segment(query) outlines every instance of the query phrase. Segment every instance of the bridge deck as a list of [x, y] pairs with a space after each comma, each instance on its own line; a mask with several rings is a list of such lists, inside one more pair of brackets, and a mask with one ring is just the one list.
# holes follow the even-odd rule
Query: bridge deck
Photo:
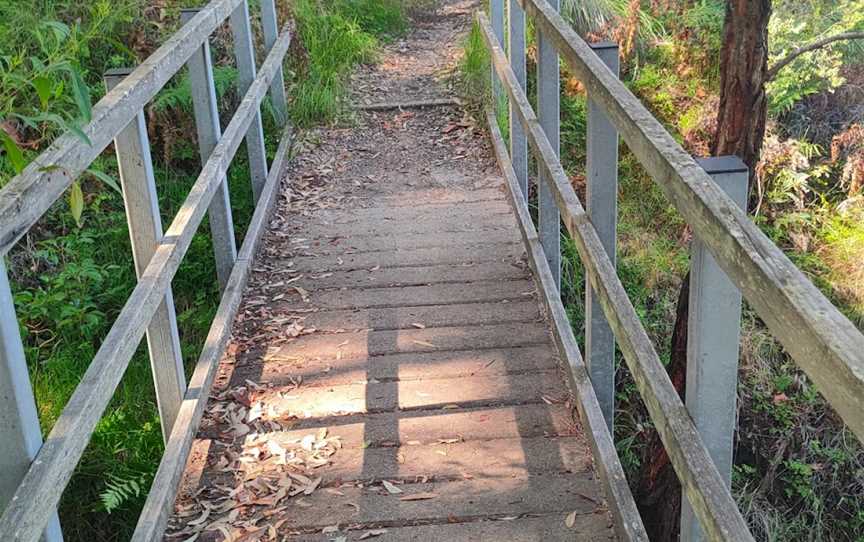
[[[323, 130], [318, 144], [302, 150], [262, 242], [228, 350], [189, 461], [167, 539], [220, 540], [244, 531], [262, 539], [353, 540], [375, 537], [380, 540], [609, 540], [614, 534], [584, 434], [577, 419], [524, 254], [524, 249], [500, 173], [484, 138], [457, 107], [437, 107], [429, 110], [363, 112], [353, 128]], [[447, 12], [426, 20], [404, 43], [393, 44], [378, 67], [360, 75], [355, 89], [359, 102], [381, 100], [381, 89], [398, 89], [387, 96], [410, 102], [414, 88], [426, 99], [447, 95], [435, 76], [453, 48], [441, 47], [431, 56], [428, 42], [445, 38], [455, 45], [469, 21], [468, 6], [444, 2]], [[386, 69], [407, 61], [415, 63], [413, 82]]]

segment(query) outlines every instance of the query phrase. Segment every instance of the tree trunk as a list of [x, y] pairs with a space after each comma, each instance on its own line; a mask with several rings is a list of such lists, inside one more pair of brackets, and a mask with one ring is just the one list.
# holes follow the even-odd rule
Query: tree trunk
[[[750, 169], [752, 187], [753, 173], [758, 162], [767, 120], [767, 103], [765, 89], [768, 73], [767, 29], [771, 11], [771, 0], [728, 0], [724, 25], [724, 39], [721, 54], [721, 85], [717, 129], [711, 152], [714, 156], [735, 155], [742, 159]], [[649, 535], [653, 541], [668, 542], [678, 540], [681, 504], [681, 487], [658, 435], [654, 432], [646, 445], [640, 480], [634, 493]], [[688, 307], [690, 276], [688, 272], [682, 283], [676, 310], [676, 318], [671, 341], [670, 363], [667, 369], [671, 380], [683, 401], [685, 395]]]

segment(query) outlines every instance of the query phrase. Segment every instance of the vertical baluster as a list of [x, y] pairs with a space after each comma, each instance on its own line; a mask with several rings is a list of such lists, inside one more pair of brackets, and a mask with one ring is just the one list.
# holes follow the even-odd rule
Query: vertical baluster
[[[687, 353], [686, 406], [702, 439], [727, 486], [731, 486], [731, 473], [734, 431], [735, 427], [741, 308], [741, 294], [721, 269], [703, 243], [694, 237], [691, 247]], [[697, 160], [718, 185], [743, 209], [747, 202], [748, 168], [741, 160], [733, 156]], [[704, 536], [688, 502], [684, 498], [681, 520], [681, 542], [703, 541]]]
[[[238, 72], [238, 91], [241, 96], [245, 94], [256, 77], [256, 64], [254, 52], [247, 0], [243, 0], [230, 17], [230, 26], [233, 34], [234, 48]], [[266, 182], [267, 174], [267, 163], [264, 142], [263, 128], [259, 109], [255, 115], [246, 135], [246, 141], [254, 200], [257, 204], [261, 192]]]
[[[187, 62], [199, 148], [199, 152], [202, 165], [209, 159], [221, 136], [221, 130], [209, 44], [206, 40], [199, 49], [194, 53]], [[212, 238], [217, 274], [220, 290], [224, 290], [236, 259], [237, 252], [227, 179], [223, 177], [222, 181], [208, 209], [208, 214]], [[201, 9], [183, 9], [181, 13], [181, 20], [184, 24]]]
[[[490, 18], [494, 33], [499, 43], [503, 49], [504, 39], [504, 21], [505, 9], [504, 4], [505, 0], [489, 0], [490, 4]], [[493, 106], [497, 113], [499, 104], [505, 95], [502, 85], [493, 66], [491, 66], [491, 74], [493, 93], [492, 97], [493, 101]]]
[[[560, 155], [560, 88], [559, 57], [553, 41], [545, 37], [537, 27], [538, 58], [537, 67], [537, 117], [556, 155]], [[556, 285], [560, 291], [561, 260], [560, 249], [560, 215], [547, 177], [541, 168], [538, 175], [539, 236]], [[559, 0], [549, 0], [550, 7], [559, 10]]]
[[[42, 445], [42, 436], [35, 402], [11, 291], [3, 258], [0, 255], [0, 513], [4, 510]], [[42, 535], [45, 542], [61, 542], [62, 537], [59, 520], [55, 512]]]
[[[287, 106], [287, 101], [284, 84], [283, 68], [280, 66], [274, 77], [269, 90], [270, 99], [274, 109], [277, 122], [280, 126], [287, 122], [288, 117]], [[277, 14], [274, 0], [261, 0], [261, 8], [262, 26], [264, 37], [265, 50], [269, 52], [273, 46], [278, 37], [278, 27]]]
[[[163, 233], [145, 119], [142, 110], [129, 125], [120, 132], [114, 140], [136, 274], [140, 277], [162, 240]], [[169, 289], [149, 325], [147, 331], [147, 340], [163, 435], [167, 442], [186, 389], [186, 385], [172, 292]], [[104, 77], [109, 91], [121, 82], [132, 70], [120, 69], [107, 72]]]
[[[517, 0], [509, 0], [509, 12], [508, 16], [509, 26], [509, 31], [508, 35], [510, 63], [523, 90], [526, 90], [527, 82], [525, 48], [525, 15]], [[511, 100], [509, 113], [510, 129], [510, 153], [511, 161], [523, 195], [527, 201], [528, 193], [528, 179], [527, 142], [523, 127]]]
[[[589, 93], [587, 112], [586, 208], [595, 229], [612, 264], [616, 265], [616, 252], [618, 169], [618, 133], [603, 111], [602, 107], [592, 100]], [[585, 300], [585, 310], [586, 334], [585, 339], [586, 361], [592, 383], [610, 432], [613, 428], [615, 396], [614, 336], [590, 284], [586, 279]], [[615, 75], [619, 75], [619, 53], [617, 44], [609, 42], [592, 44], [592, 48]]]

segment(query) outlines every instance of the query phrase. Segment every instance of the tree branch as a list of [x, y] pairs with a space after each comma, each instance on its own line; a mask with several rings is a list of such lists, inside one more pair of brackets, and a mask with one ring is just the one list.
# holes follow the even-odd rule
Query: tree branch
[[793, 61], [802, 54], [818, 49], [837, 41], [857, 39], [864, 39], [864, 31], [851, 31], [837, 34], [820, 39], [808, 44], [794, 50], [771, 66], [767, 73], [767, 81], [774, 79], [778, 72]]

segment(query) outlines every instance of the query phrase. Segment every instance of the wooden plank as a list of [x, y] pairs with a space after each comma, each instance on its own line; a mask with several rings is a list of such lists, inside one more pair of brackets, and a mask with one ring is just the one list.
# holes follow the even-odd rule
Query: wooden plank
[[[475, 376], [455, 379], [447, 378], [430, 378], [392, 382], [365, 382], [315, 387], [301, 387], [290, 392], [282, 390], [264, 391], [256, 394], [256, 400], [266, 405], [266, 413], [260, 419], [289, 419], [294, 416], [301, 417], [319, 417], [380, 412], [440, 409], [445, 407], [456, 408], [470, 408], [494, 405], [513, 405], [544, 402], [543, 396], [550, 400], [562, 400], [567, 393], [559, 376], [556, 371], [519, 375]], [[334, 360], [334, 365], [337, 370], [341, 362]]]
[[459, 439], [481, 440], [511, 438], [556, 437], [580, 435], [581, 429], [566, 406], [559, 404], [541, 404], [526, 404], [513, 406], [423, 410], [415, 410], [302, 419], [295, 422], [294, 429], [284, 431], [285, 439], [299, 439], [326, 426], [330, 436], [339, 436], [345, 448], [363, 448], [437, 444], [442, 440]]
[[502, 78], [504, 88], [517, 103], [531, 145], [537, 154], [539, 163], [547, 172], [566, 227], [575, 241], [587, 274], [596, 293], [643, 399], [687, 496], [709, 537], [714, 540], [753, 540], [746, 523], [722, 480], [655, 351], [595, 231], [531, 108], [525, 95], [517, 85], [505, 57], [494, 39], [486, 17], [479, 13], [478, 18], [492, 54], [492, 61]]
[[[245, 93], [256, 78], [256, 64], [254, 47], [247, 0], [242, 0], [230, 17], [230, 26], [233, 38], [233, 44], [238, 73], [237, 87], [240, 94]], [[267, 162], [262, 121], [259, 104], [250, 124], [245, 138], [250, 172], [253, 199], [257, 203], [267, 179]], [[281, 73], [281, 64], [276, 68], [277, 73]]]
[[294, 289], [293, 283], [282, 290], [277, 289], [269, 291], [275, 296], [282, 295], [284, 300], [277, 301], [277, 310], [303, 309], [311, 307], [321, 310], [360, 308], [382, 308], [415, 307], [432, 305], [523, 300], [533, 298], [534, 286], [531, 280], [517, 280], [477, 282], [473, 283], [439, 284], [417, 286], [315, 291], [301, 294]]
[[293, 252], [303, 251], [320, 255], [340, 253], [376, 252], [423, 248], [441, 248], [487, 244], [511, 243], [520, 241], [518, 235], [513, 229], [499, 229], [488, 231], [482, 235], [468, 236], [463, 232], [404, 233], [398, 236], [384, 236], [363, 234], [340, 236], [332, 236], [314, 239], [300, 237], [291, 239], [291, 243], [285, 245], [286, 250]]
[[52, 145], [0, 190], [0, 254], [6, 254], [10, 249], [66, 190], [70, 185], [101, 153], [113, 139], [179, 70], [209, 36], [238, 6], [241, 0], [214, 0], [187, 24], [182, 27], [112, 91], [106, 94], [93, 108], [91, 122], [81, 129], [89, 140], [90, 144], [69, 133], [57, 138]]
[[[421, 327], [429, 328], [463, 326], [473, 326], [522, 322], [526, 323], [541, 320], [536, 300], [525, 300], [451, 304], [447, 305], [435, 304], [423, 306], [414, 306], [320, 311], [298, 315], [305, 328], [313, 328], [322, 333], [330, 333], [357, 330], [396, 330], [415, 329]], [[274, 320], [279, 317], [274, 315]]]
[[281, 63], [290, 43], [290, 34], [285, 31], [266, 60], [258, 77], [244, 97], [219, 144], [208, 161], [148, 265], [82, 379], [57, 421], [15, 494], [13, 501], [0, 518], [0, 534], [7, 540], [35, 542], [46, 524], [78, 462], [95, 428], [143, 335], [145, 328], [161, 302], [203, 216], [263, 97], [277, 67]]
[[163, 534], [192, 444], [193, 438], [207, 402], [219, 362], [229, 341], [233, 322], [241, 302], [242, 295], [249, 277], [252, 263], [271, 215], [287, 165], [288, 153], [291, 142], [291, 126], [285, 129], [267, 180], [245, 236], [238, 257], [189, 383], [189, 387], [170, 438], [166, 445], [164, 453], [131, 540], [141, 542], [159, 539]]
[[278, 350], [276, 357], [318, 357], [331, 360], [334, 365], [343, 360], [365, 359], [370, 356], [376, 356], [399, 353], [494, 348], [542, 344], [549, 339], [544, 325], [538, 323], [517, 323], [462, 327], [441, 327], [421, 329], [402, 329], [387, 331], [368, 331], [328, 334], [312, 334], [299, 337]]
[[[270, 100], [274, 110], [276, 121], [280, 126], [285, 125], [288, 121], [287, 99], [285, 89], [283, 71], [280, 65], [271, 83], [269, 94]], [[269, 51], [272, 48], [278, 36], [278, 26], [276, 6], [274, 0], [261, 0], [260, 4], [261, 14], [261, 23], [263, 34], [265, 51]], [[290, 138], [291, 131], [285, 134]]]
[[[553, 42], [548, 39], [540, 29], [535, 27], [537, 38], [537, 63], [536, 67], [537, 85], [537, 118], [556, 156], [560, 155], [560, 69], [558, 53]], [[537, 197], [538, 215], [538, 231], [541, 243], [558, 290], [560, 291], [561, 277], [561, 224], [560, 213], [555, 201], [553, 188], [549, 185], [554, 181], [548, 177], [544, 169], [541, 165], [538, 169], [538, 193]], [[560, 0], [550, 0], [550, 9], [559, 10]], [[512, 109], [516, 109], [518, 104], [513, 104]]]
[[[499, 262], [511, 264], [520, 262], [524, 249], [517, 241], [508, 243], [492, 243], [476, 246], [439, 247], [410, 249], [388, 252], [350, 253], [335, 255], [297, 257], [289, 262], [294, 265], [283, 268], [318, 274], [339, 271], [356, 271], [364, 269], [399, 268], [446, 264], [470, 266], [490, 262]], [[281, 263], [288, 264], [287, 260], [276, 260]]]
[[[42, 436], [35, 399], [31, 385], [27, 363], [4, 258], [0, 256], [0, 437], [0, 510], [5, 509], [42, 444]], [[61, 542], [63, 538], [57, 513], [52, 513], [43, 536], [44, 542]]]
[[[567, 513], [592, 514], [602, 511], [601, 504], [587, 496], [593, 492], [596, 482], [582, 474], [537, 474], [532, 476], [500, 479], [488, 479], [484, 478], [451, 482], [402, 485], [403, 495], [391, 495], [384, 491], [374, 493], [363, 488], [341, 487], [339, 495], [319, 490], [303, 499], [309, 508], [290, 506], [281, 519], [286, 519], [285, 529], [316, 530], [339, 523], [373, 523], [398, 524], [408, 521], [420, 523], [451, 518], [506, 517], [521, 515], [556, 513], [561, 522]], [[402, 500], [408, 495], [434, 492], [436, 498], [416, 501]], [[363, 502], [358, 508], [350, 506], [349, 502]], [[308, 509], [316, 510], [314, 514], [299, 512]]]
[[[472, 265], [450, 264], [422, 265], [411, 267], [399, 267], [365, 268], [348, 271], [335, 270], [323, 273], [284, 273], [285, 269], [274, 268], [272, 277], [275, 282], [265, 288], [267, 293], [278, 287], [279, 282], [284, 282], [292, 278], [296, 278], [292, 285], [299, 286], [308, 291], [335, 288], [369, 288], [413, 286], [491, 281], [506, 281], [529, 278], [527, 266], [513, 264], [501, 265], [496, 261], [476, 263]], [[276, 274], [283, 275], [284, 281], [276, 281]], [[258, 267], [263, 267], [259, 262]]]
[[[567, 526], [565, 522], [567, 514], [553, 514], [548, 516], [536, 517], [503, 518], [499, 520], [494, 518], [479, 518], [473, 521], [397, 527], [387, 527], [382, 535], [374, 537], [375, 542], [405, 542], [441, 540], [477, 541], [544, 542], [572, 540], [588, 540], [595, 542], [609, 540], [613, 538], [605, 531], [608, 521], [604, 514], [590, 514], [576, 515], [572, 528]], [[301, 542], [322, 541], [322, 534], [292, 536], [291, 541]], [[355, 534], [362, 537], [368, 530], [358, 530], [342, 531], [343, 534]], [[337, 536], [341, 533], [333, 533]]]
[[541, 246], [526, 203], [519, 196], [519, 185], [511, 166], [493, 113], [487, 109], [486, 115], [494, 150], [508, 185], [510, 197], [538, 284], [538, 288], [549, 318], [559, 351], [566, 361], [569, 369], [565, 371], [571, 389], [577, 400], [578, 411], [583, 425], [591, 436], [588, 440], [593, 452], [594, 463], [603, 486], [618, 535], [624, 540], [647, 542], [648, 538], [637, 507], [633, 498], [611, 434], [588, 374], [568, 318]]
[[[201, 164], [206, 163], [221, 137], [221, 127], [209, 44], [206, 40], [197, 52], [191, 56], [187, 64]], [[221, 291], [225, 288], [236, 259], [236, 244], [227, 177], [225, 177], [208, 209], [208, 213], [218, 281]], [[186, 22], [197, 13], [200, 9], [183, 9], [181, 13], [181, 21]]]
[[304, 386], [318, 387], [322, 386], [374, 380], [407, 380], [423, 378], [431, 372], [440, 372], [454, 378], [478, 375], [496, 375], [519, 374], [548, 370], [557, 367], [556, 353], [545, 344], [505, 348], [478, 349], [423, 352], [411, 352], [378, 356], [341, 363], [337, 371], [333, 370], [334, 360], [317, 357], [294, 357], [281, 359], [281, 363], [260, 363], [267, 352], [261, 349], [238, 356], [237, 363], [231, 377], [232, 385], [244, 385], [247, 378], [264, 384], [289, 385], [298, 377], [302, 377]]
[[[139, 112], [133, 121], [117, 135], [114, 142], [136, 274], [139, 280], [163, 238], [163, 233], [146, 123], [143, 112]], [[167, 441], [186, 388], [185, 374], [173, 297], [169, 287], [147, 328], [147, 343], [163, 437]], [[127, 74], [126, 70], [106, 72], [105, 81], [108, 89], [115, 87]]]
[[[588, 473], [592, 471], [592, 459], [583, 436], [476, 439], [466, 434], [464, 439], [455, 442], [451, 440], [423, 445], [405, 445], [397, 447], [376, 447], [344, 446], [329, 459], [330, 463], [321, 470], [325, 485], [332, 480], [344, 482], [397, 481], [414, 481], [426, 476], [433, 480], [444, 481], [472, 478], [489, 478], [526, 477], [533, 474], [572, 473]], [[240, 469], [234, 472], [207, 472], [198, 483], [184, 487], [184, 493], [194, 493], [200, 487], [217, 483], [231, 487], [239, 477], [250, 477], [260, 470], [260, 464], [239, 464]], [[262, 434], [245, 439], [234, 449], [249, 449], [272, 441], [289, 450], [297, 446], [296, 440], [278, 432]], [[225, 448], [221, 446], [211, 446], [208, 462], [216, 465]]]
[[[587, 128], [586, 143], [586, 210], [613, 266], [616, 266], [618, 175], [618, 134], [596, 103], [588, 97], [586, 119]], [[589, 284], [586, 280], [585, 295], [585, 362], [610, 432], [614, 436], [615, 386], [615, 345], [613, 333]], [[619, 71], [619, 50], [616, 44], [609, 42], [592, 44], [592, 49], [617, 76]]]
[[[439, 208], [437, 213], [431, 213], [403, 221], [399, 221], [389, 218], [368, 221], [364, 225], [362, 232], [357, 232], [356, 223], [323, 222], [315, 220], [315, 237], [332, 236], [345, 236], [357, 233], [364, 235], [396, 236], [406, 234], [461, 232], [479, 232], [512, 229], [514, 224], [511, 211], [507, 209], [491, 214], [482, 212], [460, 213], [455, 209], [456, 214], [442, 217]], [[289, 228], [302, 238], [309, 234], [306, 220], [290, 223]], [[448, 213], [453, 210], [448, 207]]]
[[806, 373], [859, 439], [864, 440], [864, 336], [795, 266], [787, 257], [710, 178], [626, 87], [592, 54], [585, 43], [544, 0], [519, 0], [526, 10], [555, 42], [561, 53], [594, 100], [601, 104], [631, 150], [697, 235], [707, 246], [717, 261], [778, 340]]
[[[507, 35], [508, 43], [508, 52], [511, 66], [522, 88], [527, 90], [526, 45], [525, 34], [526, 28], [524, 11], [516, 0], [507, 0], [509, 31]], [[511, 162], [524, 197], [528, 198], [528, 150], [527, 141], [521, 124], [518, 120], [518, 114], [512, 111], [513, 105], [511, 102], [509, 114], [510, 152]]]
[[[505, 215], [512, 225], [511, 210], [504, 199], [494, 199], [451, 204], [444, 207], [437, 205], [407, 206], [394, 206], [390, 205], [347, 209], [325, 209], [315, 213], [316, 223], [331, 224], [356, 225], [361, 224], [366, 228], [370, 222], [382, 221], [405, 222], [414, 220], [439, 222], [443, 224], [448, 224], [465, 221], [471, 224], [484, 224], [488, 221], [497, 225], [499, 215]], [[345, 231], [353, 231], [346, 227]]]

